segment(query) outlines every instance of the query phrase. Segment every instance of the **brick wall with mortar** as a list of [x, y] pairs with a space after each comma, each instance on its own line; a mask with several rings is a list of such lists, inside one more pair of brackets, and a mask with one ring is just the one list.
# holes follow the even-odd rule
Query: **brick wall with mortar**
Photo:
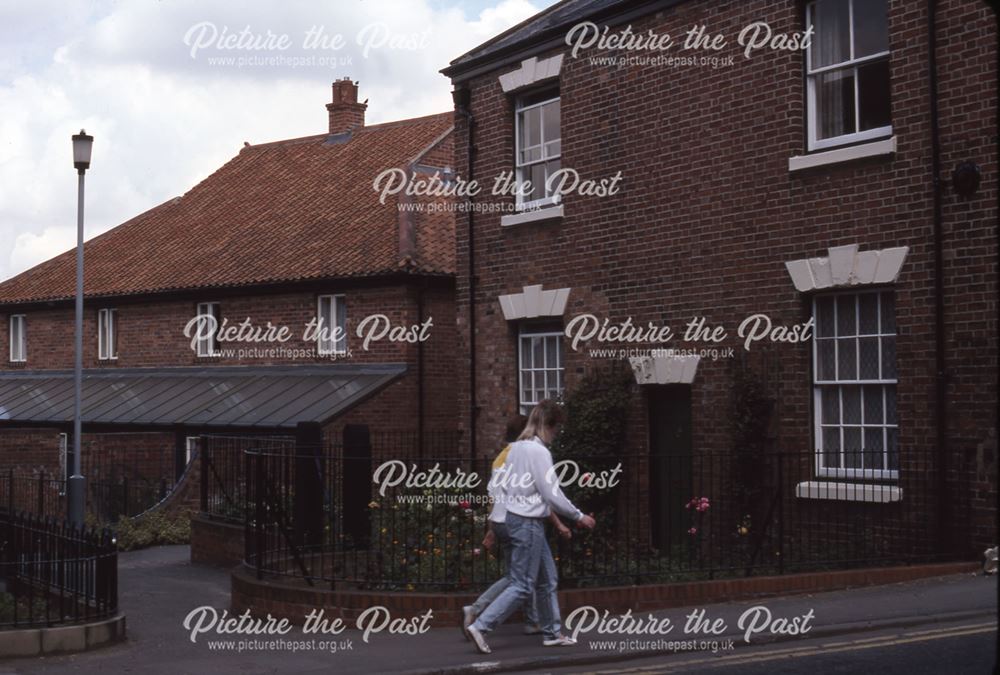
[[[84, 363], [86, 368], [322, 364], [334, 362], [313, 352], [315, 345], [301, 339], [306, 323], [315, 316], [318, 295], [344, 293], [347, 305], [347, 344], [351, 354], [335, 363], [404, 363], [408, 373], [340, 418], [326, 430], [330, 436], [338, 435], [344, 424], [365, 424], [378, 431], [416, 431], [419, 408], [418, 372], [423, 369], [424, 430], [454, 430], [455, 423], [452, 362], [455, 346], [453, 291], [450, 280], [438, 279], [407, 284], [333, 284], [311, 287], [306, 290], [217, 291], [181, 299], [129, 298], [87, 302], [84, 318]], [[224, 350], [256, 347], [253, 343], [221, 344], [222, 357], [198, 358], [183, 333], [184, 325], [195, 315], [198, 302], [219, 301], [223, 318], [237, 324], [248, 317], [254, 326], [288, 325], [293, 336], [283, 347], [311, 352], [307, 356], [286, 357], [265, 354], [231, 355]], [[65, 306], [13, 308], [0, 316], [0, 339], [6, 344], [10, 313], [26, 313], [28, 357], [27, 364], [0, 363], [0, 370], [72, 369], [72, 306]], [[172, 431], [147, 434], [123, 433], [85, 434], [84, 457], [105, 465], [116, 456], [127, 465], [142, 461], [142, 475], [158, 474], [162, 464], [173, 476], [174, 438]], [[14, 450], [0, 453], [0, 462], [45, 467], [52, 473], [58, 468], [58, 431], [9, 428], [0, 429], [0, 443]], [[393, 326], [411, 326], [430, 318], [429, 338], [420, 345], [410, 342], [372, 341], [366, 350], [356, 331], [361, 320], [376, 313], [386, 315]], [[97, 360], [97, 309], [112, 306], [118, 311], [118, 360]], [[152, 442], [157, 452], [143, 450]]]
[[[723, 68], [599, 65], [562, 47], [536, 56], [565, 53], [560, 77], [562, 164], [592, 178], [624, 174], [621, 194], [606, 199], [567, 196], [561, 222], [501, 227], [499, 213], [475, 214], [477, 437], [478, 452], [489, 454], [517, 405], [516, 328], [504, 320], [496, 298], [530, 284], [572, 288], [565, 319], [580, 313], [681, 327], [694, 315], [725, 326], [730, 336], [722, 345], [743, 349], [735, 328], [744, 317], [761, 311], [783, 326], [802, 323], [810, 317], [810, 299], [795, 291], [783, 262], [826, 254], [828, 247], [856, 243], [863, 250], [910, 246], [909, 257], [894, 288], [897, 304], [900, 447], [921, 457], [935, 457], [933, 199], [926, 4], [889, 0], [892, 125], [899, 146], [894, 156], [789, 173], [788, 160], [806, 148], [804, 54], [765, 50]], [[948, 390], [948, 483], [955, 499], [966, 500], [971, 542], [990, 543], [996, 528], [997, 279], [996, 28], [990, 8], [977, 0], [947, 0], [940, 3], [938, 43], [942, 166], [946, 175], [960, 160], [973, 160], [983, 169], [983, 184], [975, 197], [965, 198], [944, 187], [944, 271]], [[631, 22], [633, 32], [680, 35], [697, 23], [733, 38], [746, 24], [763, 19], [778, 31], [802, 30], [804, 21], [800, 2], [690, 1]], [[757, 344], [752, 349], [782, 363], [783, 376], [768, 392], [777, 400], [771, 445], [777, 450], [801, 451], [812, 446], [811, 345]], [[518, 66], [506, 66], [468, 81], [475, 124], [475, 176], [482, 185], [511, 168], [514, 154], [513, 99], [502, 92], [497, 76]], [[732, 381], [724, 361], [702, 360], [692, 388], [694, 449], [724, 451], [732, 446], [732, 434], [727, 412]], [[458, 250], [457, 312], [460, 344], [459, 418], [462, 429], [469, 428], [468, 215], [460, 213], [456, 223]], [[647, 449], [646, 409], [641, 397], [630, 415], [630, 441], [636, 452]], [[569, 388], [593, 363], [587, 353], [567, 350], [566, 379]], [[466, 173], [468, 121], [456, 114], [456, 168]], [[937, 522], [933, 504], [920, 514]]]

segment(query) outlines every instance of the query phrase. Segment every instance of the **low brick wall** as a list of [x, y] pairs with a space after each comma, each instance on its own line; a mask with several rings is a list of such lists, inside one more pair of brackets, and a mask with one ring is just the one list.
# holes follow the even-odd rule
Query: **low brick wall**
[[[975, 563], [944, 563], [915, 566], [864, 569], [654, 585], [577, 589], [560, 591], [559, 600], [564, 615], [576, 607], [590, 605], [615, 612], [646, 611], [774, 596], [830, 591], [856, 587], [903, 582], [921, 578], [978, 571], [981, 565]], [[460, 621], [462, 605], [471, 604], [477, 594], [376, 592], [371, 591], [332, 590], [327, 587], [309, 587], [304, 584], [266, 580], [258, 581], [251, 570], [240, 567], [231, 572], [231, 610], [239, 614], [248, 609], [256, 616], [270, 615], [300, 624], [311, 609], [323, 608], [327, 618], [341, 618], [346, 622], [353, 622], [361, 611], [372, 606], [385, 606], [396, 616], [412, 616], [433, 609], [432, 627], [454, 626]]]
[[0, 657], [10, 658], [19, 657], [33, 657], [86, 651], [118, 642], [126, 638], [126, 618], [120, 614], [112, 618], [80, 624], [42, 628], [15, 629], [0, 631]]
[[244, 554], [243, 525], [227, 523], [206, 518], [200, 514], [191, 514], [191, 562], [229, 568], [241, 564]]

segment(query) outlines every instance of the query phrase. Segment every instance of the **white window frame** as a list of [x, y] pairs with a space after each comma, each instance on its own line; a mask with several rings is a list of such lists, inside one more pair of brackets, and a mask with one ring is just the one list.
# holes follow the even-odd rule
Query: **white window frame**
[[118, 356], [116, 328], [117, 320], [117, 310], [112, 308], [99, 309], [98, 316], [98, 356], [99, 360], [117, 360]]
[[[898, 325], [892, 333], [882, 331], [882, 294], [895, 294], [892, 289], [876, 288], [862, 291], [844, 291], [818, 294], [812, 298], [812, 313], [815, 323], [813, 343], [813, 373], [814, 439], [815, 449], [814, 466], [817, 477], [877, 480], [899, 480], [899, 469], [875, 469], [844, 467], [844, 427], [857, 427], [861, 429], [861, 437], [863, 445], [865, 427], [881, 427], [883, 433], [882, 450], [884, 467], [889, 467], [889, 429], [899, 429], [898, 409], [896, 415], [896, 424], [887, 423], [886, 391], [891, 387], [896, 389], [898, 406], [898, 369], [895, 378], [882, 378], [882, 337], [898, 338]], [[879, 379], [860, 379], [860, 367], [861, 351], [856, 344], [855, 350], [856, 368], [856, 379], [839, 379], [839, 349], [834, 351], [835, 380], [820, 380], [819, 344], [822, 340], [838, 340], [839, 297], [853, 296], [855, 311], [855, 335], [846, 337], [861, 338], [877, 338], [879, 350]], [[876, 294], [879, 329], [876, 334], [860, 334], [860, 295]], [[879, 386], [882, 396], [882, 422], [875, 424], [866, 424], [864, 417], [864, 388], [867, 384]], [[843, 424], [843, 386], [857, 386], [861, 388], [860, 409], [860, 421], [856, 424]], [[836, 426], [840, 429], [840, 467], [825, 467], [824, 462], [825, 454], [823, 428]], [[823, 422], [822, 390], [837, 386], [839, 393], [840, 418], [836, 424]], [[825, 298], [832, 298], [834, 309], [834, 336], [819, 337], [818, 301]], [[897, 442], [896, 452], [901, 455], [901, 449]], [[901, 458], [897, 456], [897, 465]]]
[[[209, 358], [221, 356], [218, 341], [216, 334], [198, 339], [196, 354], [198, 358]], [[219, 302], [213, 301], [198, 303], [196, 311], [198, 317], [211, 315], [215, 318], [219, 327], [221, 327], [221, 311]]]
[[[858, 91], [858, 67], [872, 62], [889, 58], [891, 50], [854, 59], [854, 3], [859, 0], [847, 0], [849, 7], [850, 55], [846, 61], [817, 68], [812, 67], [812, 44], [818, 37], [814, 34], [806, 53], [807, 124], [808, 150], [819, 150], [884, 138], [892, 136], [892, 124], [863, 131], [858, 131], [825, 139], [818, 139], [819, 120], [816, 99], [816, 82], [819, 75], [832, 71], [852, 69], [854, 74], [854, 85], [855, 127], [860, 123], [860, 107]], [[806, 26], [813, 26], [813, 12], [815, 5], [824, 0], [813, 0], [806, 5]]]
[[[536, 164], [543, 164], [557, 159], [561, 161], [561, 134], [562, 126], [561, 121], [562, 113], [560, 92], [556, 91], [552, 96], [540, 101], [527, 105], [523, 105], [524, 96], [519, 96], [515, 101], [514, 121], [515, 125], [514, 153], [515, 177], [519, 187], [525, 179], [525, 170]], [[520, 158], [521, 152], [520, 140], [521, 136], [521, 127], [520, 118], [525, 111], [548, 104], [560, 100], [560, 152], [552, 156], [544, 156], [546, 141], [544, 134], [544, 121], [540, 121], [539, 137], [542, 156], [536, 161], [522, 163]], [[518, 188], [516, 195], [516, 207], [518, 211], [535, 210], [559, 204], [561, 200], [558, 194], [528, 201], [526, 201]], [[546, 190], [544, 184], [541, 189]]]
[[[316, 313], [317, 325], [317, 353], [321, 355], [343, 355], [347, 353], [347, 326], [346, 299], [344, 294], [328, 294], [318, 296]], [[324, 303], [329, 303], [329, 314], [335, 322], [342, 304], [344, 308], [341, 339], [337, 341], [323, 339], [324, 322], [323, 317], [323, 309]]]
[[[565, 390], [565, 351], [562, 341], [564, 333], [559, 331], [535, 329], [522, 326], [518, 332], [517, 369], [519, 408], [522, 414], [527, 415], [530, 411], [539, 401], [527, 399], [524, 385], [523, 376], [526, 371], [531, 372], [534, 379], [534, 373], [546, 373], [553, 372], [557, 373], [557, 385], [553, 396], [549, 396], [549, 390], [546, 385], [543, 398], [559, 398]], [[543, 363], [539, 366], [533, 362], [533, 350], [528, 349], [530, 364], [528, 368], [524, 367], [524, 355], [525, 343], [537, 338], [543, 339]], [[544, 341], [554, 338], [556, 345], [556, 356], [557, 364], [551, 367], [548, 363], [548, 349]]]
[[185, 467], [190, 465], [194, 452], [197, 448], [197, 445], [199, 438], [198, 436], [187, 436], [185, 439]]
[[[13, 363], [23, 363], [27, 361], [26, 320], [26, 314], [14, 314], [9, 317], [9, 361]], [[18, 326], [15, 332], [15, 325]]]
[[59, 484], [58, 496], [65, 496], [65, 490], [66, 482], [69, 478], [68, 469], [68, 433], [59, 433], [58, 438]]

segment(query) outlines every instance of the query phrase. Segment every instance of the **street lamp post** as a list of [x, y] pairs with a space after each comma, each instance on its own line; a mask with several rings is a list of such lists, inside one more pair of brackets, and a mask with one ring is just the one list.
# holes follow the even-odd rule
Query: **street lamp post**
[[72, 136], [74, 165], [78, 173], [77, 247], [76, 254], [74, 395], [74, 413], [72, 474], [68, 480], [67, 492], [68, 498], [68, 518], [72, 526], [82, 527], [84, 523], [85, 499], [85, 480], [81, 470], [82, 360], [83, 286], [83, 237], [84, 189], [85, 173], [90, 164], [93, 137], [87, 134], [81, 129], [80, 133]]

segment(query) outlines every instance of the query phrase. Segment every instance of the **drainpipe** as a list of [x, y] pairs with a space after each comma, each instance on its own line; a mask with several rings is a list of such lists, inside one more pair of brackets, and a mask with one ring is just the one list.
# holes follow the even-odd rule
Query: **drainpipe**
[[[418, 397], [418, 457], [423, 458], [425, 447], [424, 435], [425, 423], [425, 404], [424, 400], [425, 390], [424, 347], [423, 341], [417, 341], [417, 375]], [[417, 324], [422, 327], [424, 320], [424, 282], [422, 281], [417, 290]]]
[[948, 451], [947, 446], [948, 417], [947, 398], [947, 377], [945, 347], [943, 232], [943, 186], [941, 178], [941, 153], [939, 107], [938, 76], [936, 50], [938, 0], [928, 0], [929, 72], [933, 199], [934, 279], [935, 327], [935, 361], [936, 437], [938, 461], [938, 496], [939, 542], [941, 553], [951, 552], [951, 530], [949, 526], [947, 488]]
[[[475, 360], [476, 346], [475, 295], [476, 282], [475, 275], [475, 266], [474, 209], [469, 208], [467, 212], [468, 270], [468, 315], [469, 337], [469, 392], [470, 399], [468, 423], [470, 458], [476, 460], [476, 435], [478, 407], [476, 389], [476, 364]], [[469, 88], [465, 86], [458, 86], [452, 91], [456, 112], [467, 120], [467, 180], [472, 180], [474, 175], [474, 133], [475, 121], [469, 108], [471, 95]], [[471, 203], [474, 198], [470, 195], [468, 198]]]

